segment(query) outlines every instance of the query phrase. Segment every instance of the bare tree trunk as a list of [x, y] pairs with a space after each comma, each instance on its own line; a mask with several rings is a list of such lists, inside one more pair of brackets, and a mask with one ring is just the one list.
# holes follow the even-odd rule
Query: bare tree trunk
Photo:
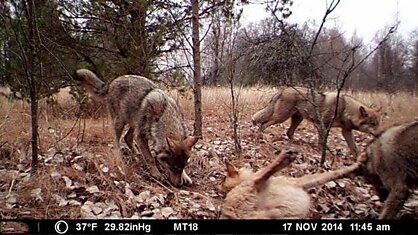
[[202, 138], [202, 121], [201, 98], [201, 67], [200, 48], [199, 25], [199, 0], [191, 0], [192, 8], [192, 32], [193, 54], [193, 60], [194, 66], [193, 70], [194, 80], [194, 109], [195, 113], [194, 130], [194, 135]]
[[37, 90], [35, 78], [35, 55], [36, 45], [35, 32], [36, 28], [35, 9], [35, 2], [32, 0], [25, 3], [25, 9], [27, 17], [29, 34], [28, 38], [29, 44], [29, 49], [26, 56], [27, 69], [26, 74], [29, 87], [30, 100], [31, 108], [31, 124], [32, 128], [31, 141], [32, 154], [31, 169], [31, 174], [35, 174], [37, 167], [38, 157], [38, 109]]
[[217, 20], [212, 27], [213, 27], [214, 45], [214, 49], [213, 47], [214, 53], [214, 61], [213, 76], [212, 85], [218, 85], [220, 71], [219, 64], [220, 58], [221, 60], [220, 53], [220, 47], [221, 27], [220, 18], [217, 19]]

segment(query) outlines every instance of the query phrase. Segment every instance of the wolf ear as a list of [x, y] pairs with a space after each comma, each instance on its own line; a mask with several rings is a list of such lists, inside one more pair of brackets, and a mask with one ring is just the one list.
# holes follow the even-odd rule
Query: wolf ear
[[168, 137], [166, 137], [166, 141], [169, 148], [171, 149], [175, 149], [177, 145], [173, 140]]
[[374, 111], [379, 112], [381, 111], [383, 106], [381, 105], [382, 104], [378, 105], [374, 103], [373, 102], [370, 106], [370, 109], [371, 107]]
[[368, 117], [368, 114], [366, 110], [363, 106], [360, 106], [359, 111], [360, 111], [360, 115], [363, 117]]
[[366, 152], [364, 152], [360, 154], [357, 159], [358, 162], [365, 163], [368, 159]]
[[234, 165], [232, 165], [229, 161], [225, 160], [225, 163], [227, 172], [227, 176], [233, 178], [238, 177], [239, 173], [240, 172], [236, 169]]
[[194, 136], [190, 136], [186, 138], [186, 140], [185, 138], [183, 142], [185, 146], [189, 151], [193, 146], [197, 142], [199, 138]]

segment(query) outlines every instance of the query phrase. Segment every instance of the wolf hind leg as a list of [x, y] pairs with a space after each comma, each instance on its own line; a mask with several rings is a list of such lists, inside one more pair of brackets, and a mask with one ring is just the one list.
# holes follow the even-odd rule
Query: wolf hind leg
[[115, 118], [114, 121], [114, 127], [115, 137], [114, 142], [116, 150], [120, 151], [120, 138], [122, 134], [123, 130], [125, 126], [125, 122], [122, 120], [118, 118]]
[[310, 188], [322, 185], [329, 181], [341, 178], [346, 177], [352, 174], [356, 175], [360, 169], [361, 167], [361, 162], [357, 162], [353, 164], [352, 165], [343, 167], [337, 170], [320, 173], [315, 174], [311, 175], [306, 175], [295, 179], [295, 185], [296, 185], [303, 188], [304, 190], [308, 190]]
[[264, 187], [267, 181], [272, 175], [289, 165], [296, 159], [297, 150], [289, 149], [279, 153], [281, 154], [266, 167], [260, 171], [256, 173], [253, 179], [254, 185], [256, 189], [260, 191], [260, 189]]
[[286, 134], [291, 141], [293, 138], [294, 133], [296, 129], [303, 120], [303, 118], [301, 114], [297, 112], [291, 118], [291, 125], [286, 133]]

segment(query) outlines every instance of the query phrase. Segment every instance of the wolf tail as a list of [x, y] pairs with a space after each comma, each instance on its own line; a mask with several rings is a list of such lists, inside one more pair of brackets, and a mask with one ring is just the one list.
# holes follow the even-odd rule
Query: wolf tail
[[254, 114], [251, 118], [252, 124], [255, 125], [262, 123], [261, 124], [267, 121], [269, 121], [268, 120], [272, 114], [273, 110], [273, 106], [270, 104], [269, 103], [266, 107]]
[[274, 107], [277, 101], [280, 99], [281, 95], [282, 92], [280, 91], [273, 96], [269, 102], [265, 107], [254, 114], [251, 118], [253, 125], [262, 124], [270, 120], [270, 119], [274, 112]]
[[74, 78], [73, 76], [74, 80], [75, 80], [79, 81], [81, 85], [87, 92], [95, 97], [95, 98], [102, 99], [105, 97], [108, 92], [108, 85], [97, 77], [93, 72], [87, 69], [78, 69], [75, 73]]

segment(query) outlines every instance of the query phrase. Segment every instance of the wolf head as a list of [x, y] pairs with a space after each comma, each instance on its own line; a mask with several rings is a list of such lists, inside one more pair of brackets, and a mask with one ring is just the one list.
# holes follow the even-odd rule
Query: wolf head
[[162, 166], [163, 170], [165, 174], [168, 178], [171, 183], [175, 186], [180, 186], [183, 182], [182, 175], [189, 158], [189, 152], [193, 146], [198, 140], [198, 137], [190, 136], [181, 141], [177, 143], [173, 140], [167, 137], [166, 139], [167, 143], [166, 147], [156, 152], [156, 157], [160, 166]]
[[254, 174], [251, 169], [245, 167], [238, 169], [228, 161], [225, 161], [226, 171], [227, 175], [222, 183], [217, 189], [221, 192], [226, 193], [230, 191], [235, 187], [245, 180], [249, 179]]
[[356, 116], [357, 116], [354, 121], [355, 129], [356, 129], [362, 132], [371, 134], [375, 136], [376, 136], [378, 131], [379, 125], [379, 117], [378, 112], [381, 110], [376, 110], [362, 106], [360, 106]]

